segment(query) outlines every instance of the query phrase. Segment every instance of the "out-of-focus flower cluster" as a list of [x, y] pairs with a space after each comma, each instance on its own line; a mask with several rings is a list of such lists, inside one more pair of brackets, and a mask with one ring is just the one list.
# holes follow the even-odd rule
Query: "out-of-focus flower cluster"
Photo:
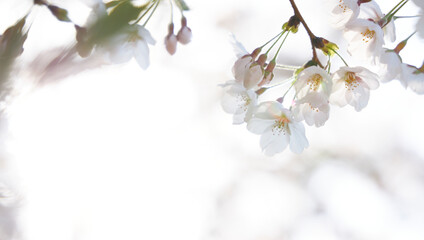
[[[400, 53], [415, 32], [410, 35], [406, 40], [400, 41], [394, 49], [385, 48], [385, 42], [395, 42], [395, 20], [400, 17], [395, 14], [409, 1], [405, 0], [395, 3], [393, 9], [384, 15], [375, 0], [325, 0], [331, 10], [334, 28], [341, 30], [348, 46], [347, 51], [349, 55], [366, 63], [378, 67], [382, 71], [375, 73], [364, 66], [350, 66], [340, 53], [338, 46], [324, 38], [315, 36], [298, 9], [294, 0], [289, 0], [295, 14], [284, 24], [280, 33], [275, 37], [253, 51], [240, 54], [233, 67], [234, 80], [229, 81], [223, 85], [226, 89], [222, 102], [223, 110], [234, 115], [233, 124], [247, 123], [247, 129], [252, 133], [261, 135], [260, 144], [262, 149], [266, 155], [273, 155], [283, 151], [288, 145], [294, 153], [300, 153], [309, 146], [305, 133], [303, 121], [309, 126], [322, 127], [329, 118], [331, 105], [342, 107], [349, 105], [359, 112], [367, 106], [370, 96], [370, 91], [378, 88], [381, 82], [386, 82], [396, 79], [400, 81], [405, 88], [409, 88], [419, 94], [424, 94], [424, 66], [416, 67], [402, 62]], [[276, 58], [288, 35], [297, 32], [301, 23], [310, 37], [313, 59], [307, 59], [303, 66], [287, 66], [276, 63]], [[264, 99], [265, 93], [284, 83], [290, 84], [284, 94], [276, 99]], [[273, 81], [275, 68], [292, 71], [294, 76], [281, 82]], [[346, 65], [335, 70], [331, 69], [335, 55]], [[317, 50], [321, 50], [322, 55], [328, 57], [327, 63], [323, 64], [318, 56]], [[270, 51], [279, 42], [279, 46], [274, 56], [269, 60]], [[416, 30], [422, 38], [421, 14]], [[236, 39], [235, 43], [236, 49], [245, 49]], [[416, 5], [423, 9], [422, 1], [415, 0]], [[292, 96], [291, 100], [286, 98]]]
[[[99, 0], [86, 1], [86, 4], [91, 8], [91, 12], [86, 20], [85, 24], [76, 24], [69, 15], [67, 10], [46, 0], [34, 0], [27, 14], [17, 21], [15, 25], [9, 27], [0, 37], [0, 93], [3, 97], [8, 94], [7, 88], [14, 84], [9, 81], [9, 74], [15, 69], [23, 68], [15, 65], [16, 60], [24, 51], [23, 47], [31, 26], [37, 19], [35, 10], [49, 11], [56, 19], [64, 24], [73, 24], [75, 28], [75, 35], [74, 44], [71, 48], [63, 47], [67, 51], [64, 51], [43, 66], [43, 69], [36, 69], [36, 71], [41, 72], [43, 76], [52, 76], [60, 69], [61, 73], [76, 74], [76, 65], [80, 65], [79, 69], [83, 70], [89, 66], [96, 66], [100, 64], [90, 64], [80, 59], [100, 59], [101, 64], [112, 64], [123, 63], [134, 58], [142, 69], [147, 69], [149, 65], [149, 48], [156, 43], [147, 26], [150, 19], [156, 14], [162, 15], [162, 11], [157, 11], [159, 5], [163, 2], [171, 7], [170, 16], [169, 33], [165, 38], [165, 48], [171, 55], [175, 53], [177, 41], [184, 45], [190, 42], [192, 34], [187, 24], [187, 19], [183, 13], [189, 9], [184, 0], [163, 1], [159, 0], [148, 0], [143, 2], [128, 0], [112, 0], [107, 1]], [[174, 36], [174, 9], [178, 9], [181, 19], [180, 30]], [[41, 51], [38, 56], [44, 56]], [[170, 14], [166, 10], [164, 14]], [[35, 58], [34, 62], [39, 61]]]

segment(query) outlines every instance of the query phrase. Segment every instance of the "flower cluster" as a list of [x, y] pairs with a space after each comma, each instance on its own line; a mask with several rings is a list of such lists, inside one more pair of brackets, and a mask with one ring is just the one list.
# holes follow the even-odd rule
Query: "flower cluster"
[[[156, 42], [150, 33], [146, 26], [162, 0], [150, 0], [141, 5], [136, 4], [130, 0], [121, 0], [109, 1], [106, 3], [101, 0], [94, 0], [87, 3], [92, 10], [84, 26], [77, 25], [69, 18], [67, 10], [51, 4], [44, 0], [34, 0], [34, 6], [47, 7], [54, 16], [59, 20], [65, 22], [73, 23], [76, 30], [76, 50], [81, 57], [88, 57], [94, 53], [102, 55], [107, 62], [112, 63], [123, 63], [128, 61], [134, 57], [141, 68], [146, 69], [149, 65], [149, 45], [154, 45]], [[169, 33], [165, 39], [165, 48], [171, 55], [175, 53], [177, 40], [183, 44], [189, 43], [191, 39], [191, 30], [187, 25], [187, 20], [183, 12], [189, 9], [184, 0], [173, 0], [169, 1], [171, 10], [171, 23], [169, 26]], [[173, 32], [173, 12], [174, 6], [177, 6], [181, 14], [181, 28], [176, 37]]]
[[[97, 0], [97, 4], [94, 4], [92, 13], [87, 22], [85, 27], [76, 26], [78, 43], [77, 47], [81, 56], [89, 55], [93, 48], [105, 52], [111, 63], [121, 63], [129, 61], [134, 56], [141, 68], [146, 69], [149, 65], [149, 49], [148, 45], [154, 45], [156, 42], [151, 35], [146, 25], [155, 12], [161, 1], [159, 0], [151, 0], [140, 6], [136, 6], [130, 1], [113, 1], [105, 4], [102, 0]], [[187, 27], [187, 20], [183, 12], [189, 9], [183, 0], [172, 0], [180, 10], [182, 18], [181, 21], [181, 28], [177, 35], [174, 35], [173, 12], [173, 4], [170, 5], [171, 9], [171, 22], [169, 25], [169, 32], [165, 39], [165, 48], [172, 56], [176, 51], [177, 40], [184, 45], [191, 41], [191, 29]], [[138, 24], [143, 21], [143, 24]]]
[[[423, 81], [423, 67], [418, 68], [402, 63], [399, 52], [406, 44], [409, 38], [399, 43], [397, 49], [389, 50], [384, 48], [385, 41], [395, 41], [394, 21], [398, 10], [403, 7], [407, 0], [402, 0], [388, 14], [383, 14], [376, 2], [371, 0], [329, 0], [334, 20], [334, 26], [342, 31], [348, 43], [347, 52], [352, 56], [367, 60], [381, 67], [382, 72], [377, 74], [363, 66], [349, 66], [345, 59], [338, 53], [339, 49], [337, 45], [323, 38], [315, 36], [309, 28], [293, 0], [289, 0], [294, 11], [294, 15], [283, 25], [282, 32], [262, 46], [257, 48], [250, 53], [246, 51], [238, 57], [233, 67], [233, 79], [222, 86], [226, 88], [222, 101], [223, 110], [233, 115], [233, 124], [240, 124], [247, 123], [247, 129], [252, 133], [261, 135], [260, 145], [265, 155], [273, 155], [283, 151], [288, 145], [294, 153], [300, 153], [309, 146], [305, 133], [303, 122], [310, 126], [320, 127], [324, 125], [329, 118], [331, 105], [342, 107], [349, 105], [359, 112], [368, 105], [371, 90], [376, 90], [382, 82], [398, 78], [404, 85], [418, 93], [424, 93]], [[313, 57], [302, 66], [284, 66], [276, 63], [276, 58], [289, 33], [297, 33], [299, 24], [303, 25], [311, 41]], [[290, 87], [286, 88], [284, 94], [276, 99], [265, 99], [265, 93], [284, 83], [290, 83]], [[279, 68], [293, 71], [293, 76], [286, 80], [277, 82], [273, 81], [275, 68]], [[338, 56], [345, 65], [336, 70], [331, 69], [332, 56]], [[281, 43], [273, 59], [268, 59], [269, 52], [277, 43]], [[326, 65], [322, 64], [316, 50], [321, 50], [322, 54], [329, 57]], [[263, 53], [263, 48], [272, 42], [267, 51]], [[237, 48], [244, 49], [239, 42], [235, 41]], [[291, 93], [292, 99], [287, 100], [288, 93]]]
[[[387, 82], [396, 79], [400, 81], [405, 88], [407, 87], [419, 94], [424, 94], [424, 80], [423, 67], [418, 68], [403, 62], [399, 52], [407, 45], [408, 38], [402, 41], [393, 49], [389, 49], [385, 47], [385, 42], [393, 42], [396, 40], [394, 19], [402, 18], [394, 15], [409, 1], [407, 0], [400, 1], [388, 14], [383, 14], [379, 6], [375, 1], [363, 0], [340, 0], [333, 4], [334, 8], [332, 12], [335, 19], [337, 19], [335, 26], [344, 30], [344, 36], [348, 43], [348, 53], [363, 60], [371, 59], [373, 63], [379, 66], [381, 70], [379, 73], [381, 77], [381, 82]], [[417, 6], [421, 7], [421, 14], [416, 29], [420, 36], [424, 37], [422, 24], [423, 20], [422, 10], [424, 6], [422, 1], [414, 0]]]

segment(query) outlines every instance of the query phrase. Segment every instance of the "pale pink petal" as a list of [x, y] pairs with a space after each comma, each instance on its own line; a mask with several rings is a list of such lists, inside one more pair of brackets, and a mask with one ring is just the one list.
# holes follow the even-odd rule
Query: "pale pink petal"
[[258, 86], [256, 85], [262, 80], [263, 74], [263, 70], [261, 66], [257, 64], [252, 64], [247, 70], [245, 73], [244, 80], [244, 82], [243, 82], [246, 89], [250, 89]]
[[167, 35], [165, 39], [165, 45], [166, 49], [170, 55], [171, 55], [175, 54], [177, 47], [177, 37], [173, 34], [169, 34], [171, 35]]
[[177, 38], [180, 43], [183, 44], [188, 44], [191, 40], [192, 34], [191, 29], [186, 26], [183, 26], [179, 31], [177, 34]]
[[245, 75], [251, 64], [253, 60], [252, 57], [248, 56], [244, 56], [244, 57], [239, 58], [235, 63], [232, 69], [233, 73], [234, 76], [236, 81], [242, 83], [240, 82], [244, 82]]

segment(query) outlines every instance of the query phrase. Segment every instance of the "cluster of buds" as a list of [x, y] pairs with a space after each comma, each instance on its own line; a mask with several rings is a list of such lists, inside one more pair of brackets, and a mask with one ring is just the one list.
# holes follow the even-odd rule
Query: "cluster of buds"
[[181, 20], [181, 27], [176, 36], [174, 33], [174, 23], [170, 23], [168, 26], [168, 33], [164, 41], [166, 49], [170, 55], [176, 54], [175, 53], [177, 48], [177, 44], [178, 42], [184, 45], [189, 43], [191, 40], [192, 34], [191, 30], [187, 25], [187, 21], [186, 17], [183, 16]]
[[[397, 78], [407, 87], [420, 94], [424, 94], [424, 65], [419, 68], [402, 63], [399, 53], [405, 47], [408, 40], [413, 34], [398, 44], [394, 50], [383, 49], [384, 37], [394, 41], [394, 15], [408, 0], [402, 0], [387, 14], [382, 14], [377, 3], [371, 0], [337, 0], [332, 14], [345, 16], [343, 22], [337, 21], [339, 29], [342, 24], [345, 37], [354, 34], [346, 51], [352, 55], [358, 52], [366, 52], [368, 56], [374, 55], [371, 62], [384, 69], [383, 73], [377, 74], [362, 66], [351, 67], [339, 53], [339, 47], [334, 43], [324, 38], [315, 36], [309, 28], [300, 13], [294, 1], [290, 0], [295, 13], [283, 26], [283, 30], [267, 52], [260, 54], [264, 46], [271, 42], [274, 38], [269, 41], [263, 46], [257, 48], [251, 53], [246, 53], [238, 58], [233, 67], [234, 80], [229, 81], [222, 86], [227, 88], [223, 96], [222, 103], [224, 111], [233, 115], [233, 124], [240, 124], [247, 123], [247, 129], [252, 133], [261, 135], [260, 144], [265, 155], [273, 155], [282, 151], [288, 147], [295, 153], [300, 153], [310, 145], [305, 135], [303, 122], [310, 126], [320, 127], [325, 125], [329, 118], [331, 105], [342, 107], [349, 105], [359, 112], [368, 105], [371, 90], [376, 90], [382, 82]], [[304, 26], [309, 36], [314, 56], [302, 66], [287, 66], [276, 63], [276, 58], [285, 39], [289, 33], [296, 33], [300, 24]], [[282, 95], [276, 99], [264, 100], [261, 94], [285, 83], [290, 83]], [[291, 78], [273, 84], [274, 68], [293, 71]], [[274, 58], [267, 63], [267, 55], [269, 51], [280, 39], [284, 34], [285, 36]], [[338, 56], [345, 65], [334, 71], [331, 68], [334, 56]], [[369, 19], [359, 19], [361, 8], [371, 9]], [[321, 50], [322, 54], [329, 57], [326, 66], [320, 62], [316, 49]], [[286, 96], [289, 92], [293, 98], [287, 101]], [[236, 41], [238, 48], [243, 49], [240, 43]]]

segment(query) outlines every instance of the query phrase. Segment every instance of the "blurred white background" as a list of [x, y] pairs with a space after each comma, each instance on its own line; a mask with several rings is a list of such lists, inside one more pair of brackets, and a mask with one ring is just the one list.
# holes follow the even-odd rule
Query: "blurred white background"
[[[157, 42], [150, 52], [151, 66], [144, 72], [134, 60], [126, 64], [100, 67], [34, 88], [32, 73], [23, 67], [13, 78], [21, 88], [4, 114], [8, 124], [3, 131], [5, 153], [0, 160], [0, 190], [4, 189], [0, 201], [0, 239], [57, 240], [137, 239], [298, 240], [368, 239], [373, 240], [424, 239], [424, 131], [422, 124], [424, 117], [424, 98], [404, 88], [396, 81], [385, 84], [371, 94], [369, 105], [359, 113], [350, 108], [332, 107], [329, 121], [321, 128], [306, 127], [306, 133], [311, 146], [299, 156], [287, 151], [270, 158], [262, 154], [259, 145], [259, 137], [248, 132], [245, 127], [232, 125], [232, 117], [221, 110], [220, 101], [223, 91], [218, 85], [232, 78], [231, 67], [236, 59], [228, 36], [232, 31], [250, 52], [275, 35], [293, 13], [288, 1], [218, 0], [214, 1], [186, 0], [191, 9], [186, 15], [194, 37], [189, 45], [179, 46], [174, 57], [168, 55], [162, 42], [167, 30], [169, 7], [168, 2], [163, 2], [147, 26]], [[72, 25], [56, 21], [46, 10], [39, 8], [34, 18], [24, 54], [20, 59], [21, 65], [30, 64], [37, 55], [55, 47], [66, 46], [72, 42], [75, 33]], [[320, 1], [297, 1], [300, 9], [314, 33], [337, 43], [341, 48], [346, 47], [339, 32], [329, 27], [328, 8]], [[302, 27], [298, 34], [289, 37], [279, 57], [279, 63], [301, 65], [311, 56], [309, 42]], [[32, 1], [0, 1], [0, 33], [29, 10]], [[405, 62], [421, 66], [424, 41], [415, 35], [401, 54]], [[77, 23], [84, 23], [90, 9], [80, 1], [52, 1], [69, 10], [70, 18]], [[415, 19], [400, 19], [396, 22], [399, 41], [414, 32]], [[398, 15], [415, 15], [418, 11], [411, 1], [400, 11]], [[388, 12], [397, 1], [378, 1], [383, 11]], [[180, 22], [177, 13], [174, 21]]]

